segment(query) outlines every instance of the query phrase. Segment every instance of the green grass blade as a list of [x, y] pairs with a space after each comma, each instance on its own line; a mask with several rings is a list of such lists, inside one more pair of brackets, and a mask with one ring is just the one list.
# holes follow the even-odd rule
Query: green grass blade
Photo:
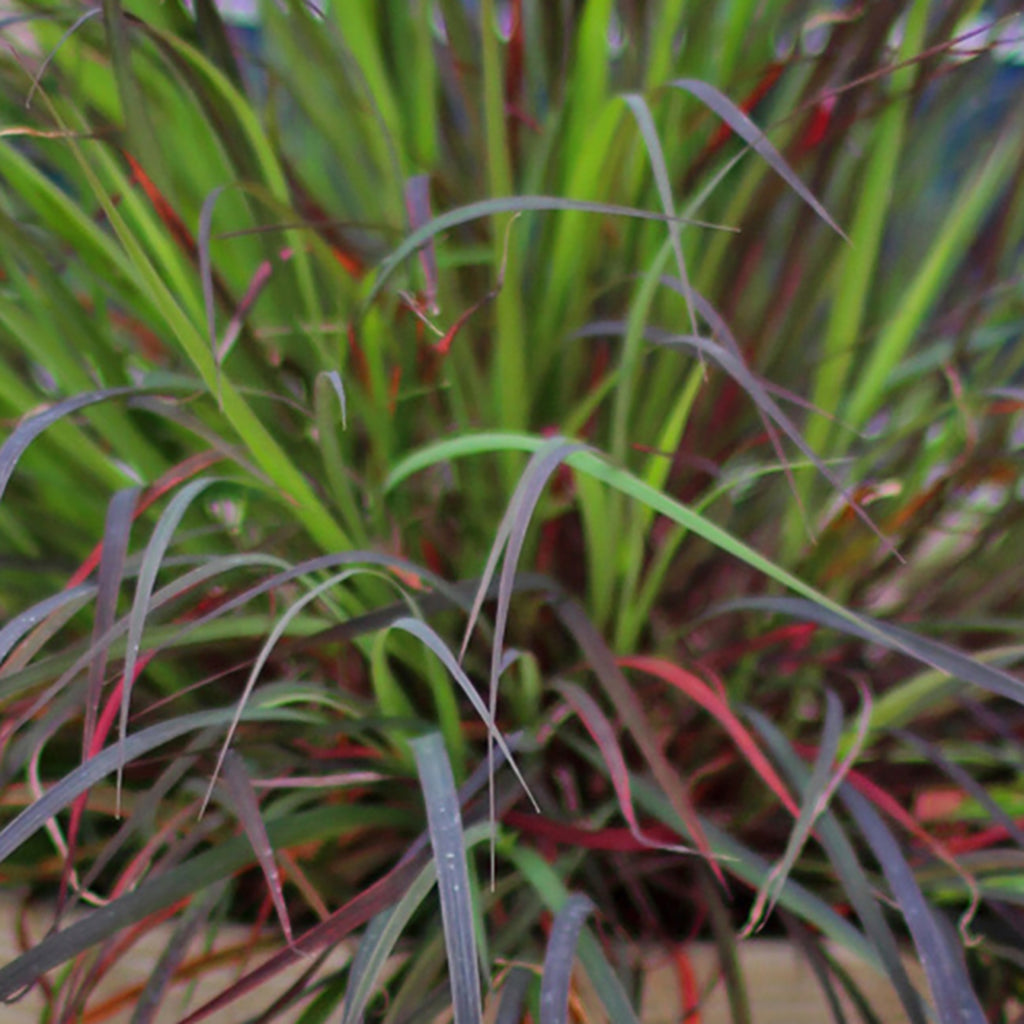
[[368, 926], [352, 962], [342, 1015], [341, 1024], [362, 1024], [366, 1008], [387, 962], [413, 915], [429, 894], [437, 879], [436, 860], [430, 862], [416, 877], [400, 900], [391, 908], [373, 920]]

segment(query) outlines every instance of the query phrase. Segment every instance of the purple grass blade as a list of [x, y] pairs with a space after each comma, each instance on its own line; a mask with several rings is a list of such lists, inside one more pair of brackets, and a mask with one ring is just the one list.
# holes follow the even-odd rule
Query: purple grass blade
[[843, 238], [849, 239], [823, 206], [803, 183], [757, 125], [718, 89], [706, 82], [694, 79], [683, 78], [668, 82], [672, 87], [691, 93], [717, 115], [786, 181], [789, 186], [805, 201], [824, 222]]
[[725, 602], [716, 606], [707, 616], [738, 610], [759, 610], [814, 622], [826, 627], [906, 655], [943, 673], [1020, 704], [1024, 704], [1024, 682], [1008, 672], [973, 658], [959, 650], [895, 625], [852, 612], [842, 616], [803, 598], [777, 597], [750, 597]]
[[574, 892], [555, 915], [545, 956], [540, 992], [539, 1013], [540, 1024], [567, 1024], [568, 1018], [571, 976], [577, 944], [585, 920], [596, 909], [592, 901], [585, 895]]
[[[132, 690], [141, 649], [142, 635], [149, 610], [157, 575], [167, 549], [181, 520], [194, 500], [205, 490], [218, 481], [218, 478], [199, 478], [186, 484], [170, 501], [154, 529], [141, 561], [134, 600], [129, 619], [127, 644], [124, 664], [120, 714], [118, 726], [118, 741], [123, 748], [126, 737]], [[119, 767], [116, 785], [118, 814], [120, 810], [122, 771]]]
[[220, 186], [213, 189], [205, 198], [200, 211], [197, 244], [199, 271], [209, 344], [219, 372], [220, 361], [217, 357], [218, 347], [216, 331], [216, 313], [210, 244], [214, 209], [219, 198], [228, 186]]
[[0, 631], [0, 661], [1, 663], [24, 635], [55, 611], [68, 605], [77, 603], [79, 608], [91, 600], [97, 589], [94, 584], [82, 584], [73, 588], [59, 592], [41, 601], [9, 620]]
[[847, 783], [840, 790], [841, 798], [871, 847], [902, 912], [930, 986], [937, 1016], [941, 1024], [986, 1024], [987, 1018], [974, 991], [954, 932], [925, 898], [898, 844], [868, 800]]
[[1010, 838], [1024, 850], [1024, 832], [1014, 819], [994, 800], [985, 786], [959, 764], [944, 756], [939, 746], [904, 729], [895, 729], [892, 733], [930, 760], [982, 807], [987, 811], [993, 821], [1004, 827]]
[[107, 389], [80, 394], [56, 403], [43, 411], [23, 419], [9, 436], [0, 449], [0, 497], [1, 499], [19, 460], [32, 441], [61, 419], [84, 408], [117, 398], [145, 393], [148, 389], [133, 386]]
[[502, 989], [500, 1002], [494, 1024], [519, 1024], [522, 1020], [532, 975], [530, 971], [520, 966], [515, 966], [509, 971]]
[[475, 923], [460, 807], [450, 764], [441, 734], [434, 732], [410, 741], [417, 767], [427, 813], [428, 827], [436, 865], [455, 1024], [479, 1024], [482, 1018], [482, 998], [475, 932]]
[[[428, 174], [414, 176], [408, 179], [405, 186], [405, 198], [410, 227], [414, 231], [429, 223], [432, 216], [430, 201], [430, 179]], [[419, 259], [425, 282], [424, 305], [428, 314], [432, 316], [437, 315], [438, 273], [436, 250], [432, 237], [419, 251]]]
[[264, 822], [260, 813], [257, 797], [241, 757], [233, 751], [228, 751], [223, 763], [223, 778], [230, 800], [231, 808], [240, 820], [248, 837], [270, 891], [272, 901], [287, 942], [293, 946], [293, 933], [282, 886], [280, 874]]
[[[146, 728], [125, 738], [124, 743], [106, 748], [68, 773], [50, 787], [43, 796], [28, 806], [0, 831], [0, 862], [6, 859], [57, 813], [67, 807], [75, 798], [98, 782], [141, 755], [178, 737], [209, 726], [226, 725], [232, 718], [232, 709], [225, 708], [190, 714]], [[245, 714], [246, 719], [269, 721], [293, 719], [294, 713], [285, 709], [248, 708]]]
[[83, 758], [88, 758], [97, 722], [98, 708], [109, 655], [109, 642], [103, 642], [116, 618], [118, 596], [123, 578], [130, 533], [140, 492], [139, 487], [118, 491], [109, 503], [105, 522], [102, 553], [97, 575], [96, 609], [92, 634], [92, 658], [90, 662], [83, 731]]

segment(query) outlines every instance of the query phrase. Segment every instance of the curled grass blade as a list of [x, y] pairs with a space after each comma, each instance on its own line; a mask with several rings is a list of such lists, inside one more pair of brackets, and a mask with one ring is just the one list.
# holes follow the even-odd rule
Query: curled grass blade
[[743, 938], [757, 931], [773, 910], [778, 892], [784, 884], [810, 835], [815, 821], [826, 806], [831, 793], [838, 784], [838, 780], [830, 780], [830, 772], [837, 753], [842, 733], [842, 705], [830, 689], [826, 694], [826, 711], [821, 740], [797, 819], [781, 859], [773, 868], [768, 878], [759, 891], [743, 931]]
[[[466, 223], [503, 213], [575, 211], [653, 221], [666, 221], [665, 215], [631, 207], [542, 195], [522, 195], [481, 200], [441, 214], [411, 233], [379, 266], [376, 278], [364, 302], [364, 310], [368, 308], [381, 292], [386, 282], [402, 263], [440, 233]], [[720, 227], [697, 221], [693, 223], [706, 227]]]
[[[488, 688], [488, 710], [491, 721], [496, 718], [498, 690], [504, 653], [503, 646], [517, 566], [531, 518], [548, 479], [572, 452], [583, 447], [557, 438], [533, 454], [522, 475], [496, 533], [466, 627], [459, 658], [461, 662], [493, 576], [498, 560], [505, 554], [498, 589]], [[494, 754], [493, 735], [488, 732], [488, 762], [492, 764]], [[489, 789], [493, 820], [494, 789], [492, 781]], [[494, 873], [493, 848], [492, 844], [492, 882]]]
[[[458, 684], [470, 701], [478, 715], [487, 727], [489, 735], [493, 737], [495, 743], [505, 757], [535, 809], [539, 811], [539, 807], [504, 738], [491, 717], [487, 708], [470, 680], [440, 636], [430, 626], [418, 619], [406, 617], [394, 621], [389, 628], [396, 629], [409, 633], [418, 639], [435, 654]], [[489, 772], [489, 777], [493, 777], [493, 772]]]
[[0, 497], [1, 499], [19, 460], [32, 441], [54, 424], [68, 415], [90, 406], [117, 398], [144, 393], [145, 389], [134, 387], [120, 387], [80, 394], [56, 403], [47, 409], [22, 420], [6, 440], [0, 450]]
[[475, 922], [461, 815], [454, 780], [441, 733], [434, 732], [410, 741], [416, 763], [427, 814], [429, 832], [437, 873], [455, 1024], [478, 1024], [482, 1016], [482, 999], [475, 933]]

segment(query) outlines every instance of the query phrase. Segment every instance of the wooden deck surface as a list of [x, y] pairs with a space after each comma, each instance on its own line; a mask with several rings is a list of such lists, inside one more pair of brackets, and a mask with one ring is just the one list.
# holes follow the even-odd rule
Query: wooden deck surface
[[[740, 944], [741, 963], [747, 980], [753, 1024], [828, 1024], [832, 1019], [825, 998], [808, 964], [794, 948], [782, 941], [755, 940]], [[697, 1013], [685, 1017], [678, 968], [665, 954], [642, 957], [647, 978], [641, 1008], [642, 1024], [732, 1024], [729, 1006], [721, 985], [713, 986], [717, 968], [714, 950], [704, 943], [687, 947], [687, 960], [698, 992], [709, 992]], [[169, 931], [161, 928], [141, 938], [121, 959], [89, 1004], [97, 1010], [106, 998], [108, 1014], [95, 1018], [109, 1024], [127, 1024], [136, 1001], [168, 940]], [[205, 971], [195, 986], [177, 984], [157, 1020], [157, 1024], [174, 1024], [238, 977], [232, 965]], [[866, 965], [840, 957], [840, 961], [862, 985], [879, 1019], [886, 1024], [901, 1024], [906, 1020], [897, 998], [885, 978]], [[35, 1024], [41, 1019], [42, 999], [37, 990], [16, 1004], [0, 1005], [0, 1024]], [[213, 1015], [214, 1024], [241, 1024], [269, 1003], [272, 993], [264, 989], [253, 999], [241, 999]], [[0, 963], [8, 963], [17, 953], [13, 943], [15, 911], [12, 905], [0, 903]], [[250, 934], [241, 928], [223, 929], [217, 941], [218, 949], [247, 942]], [[308, 965], [300, 964], [277, 978], [273, 991], [282, 992]], [[29, 934], [38, 939], [48, 924], [43, 914], [33, 914], [28, 924]], [[332, 964], [343, 965], [350, 953], [344, 947], [332, 955]], [[920, 991], [927, 993], [920, 970], [907, 965]], [[201, 941], [190, 948], [189, 960], [201, 955]], [[298, 1010], [281, 1020], [293, 1021], [300, 1015]], [[257, 954], [250, 968], [268, 954]]]

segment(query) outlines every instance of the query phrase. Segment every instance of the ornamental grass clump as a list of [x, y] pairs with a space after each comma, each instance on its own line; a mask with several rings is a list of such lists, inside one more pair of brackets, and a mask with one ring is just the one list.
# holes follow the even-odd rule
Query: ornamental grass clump
[[[838, 1019], [878, 1020], [872, 1001], [891, 988], [909, 1022], [1005, 1020], [1022, 999], [1021, 621], [1021, 270], [1024, 211], [1021, 21], [1013, 5], [911, 0], [886, 4], [538, 2], [264, 3], [250, 24], [236, 24], [211, 1], [64, 6], [32, 1], [4, 6], [0, 60], [0, 565], [0, 879], [14, 892], [46, 899], [55, 928], [0, 969], [0, 996], [41, 993], [47, 1020], [204, 1019], [244, 997], [262, 1021], [635, 1021], [642, 981], [623, 944], [676, 949], [687, 1004], [724, 988], [734, 1021], [749, 1021], [759, 997], [739, 968], [738, 942], [784, 932], [812, 965]], [[212, 1001], [193, 1001], [191, 982], [221, 963], [210, 951], [225, 920], [247, 924], [261, 941], [231, 950], [235, 976]], [[140, 992], [98, 988], [141, 937], [170, 922], [166, 948]], [[689, 985], [685, 942], [712, 938], [721, 967], [705, 988]], [[865, 987], [842, 966], [849, 955], [875, 969], [878, 984]]]

